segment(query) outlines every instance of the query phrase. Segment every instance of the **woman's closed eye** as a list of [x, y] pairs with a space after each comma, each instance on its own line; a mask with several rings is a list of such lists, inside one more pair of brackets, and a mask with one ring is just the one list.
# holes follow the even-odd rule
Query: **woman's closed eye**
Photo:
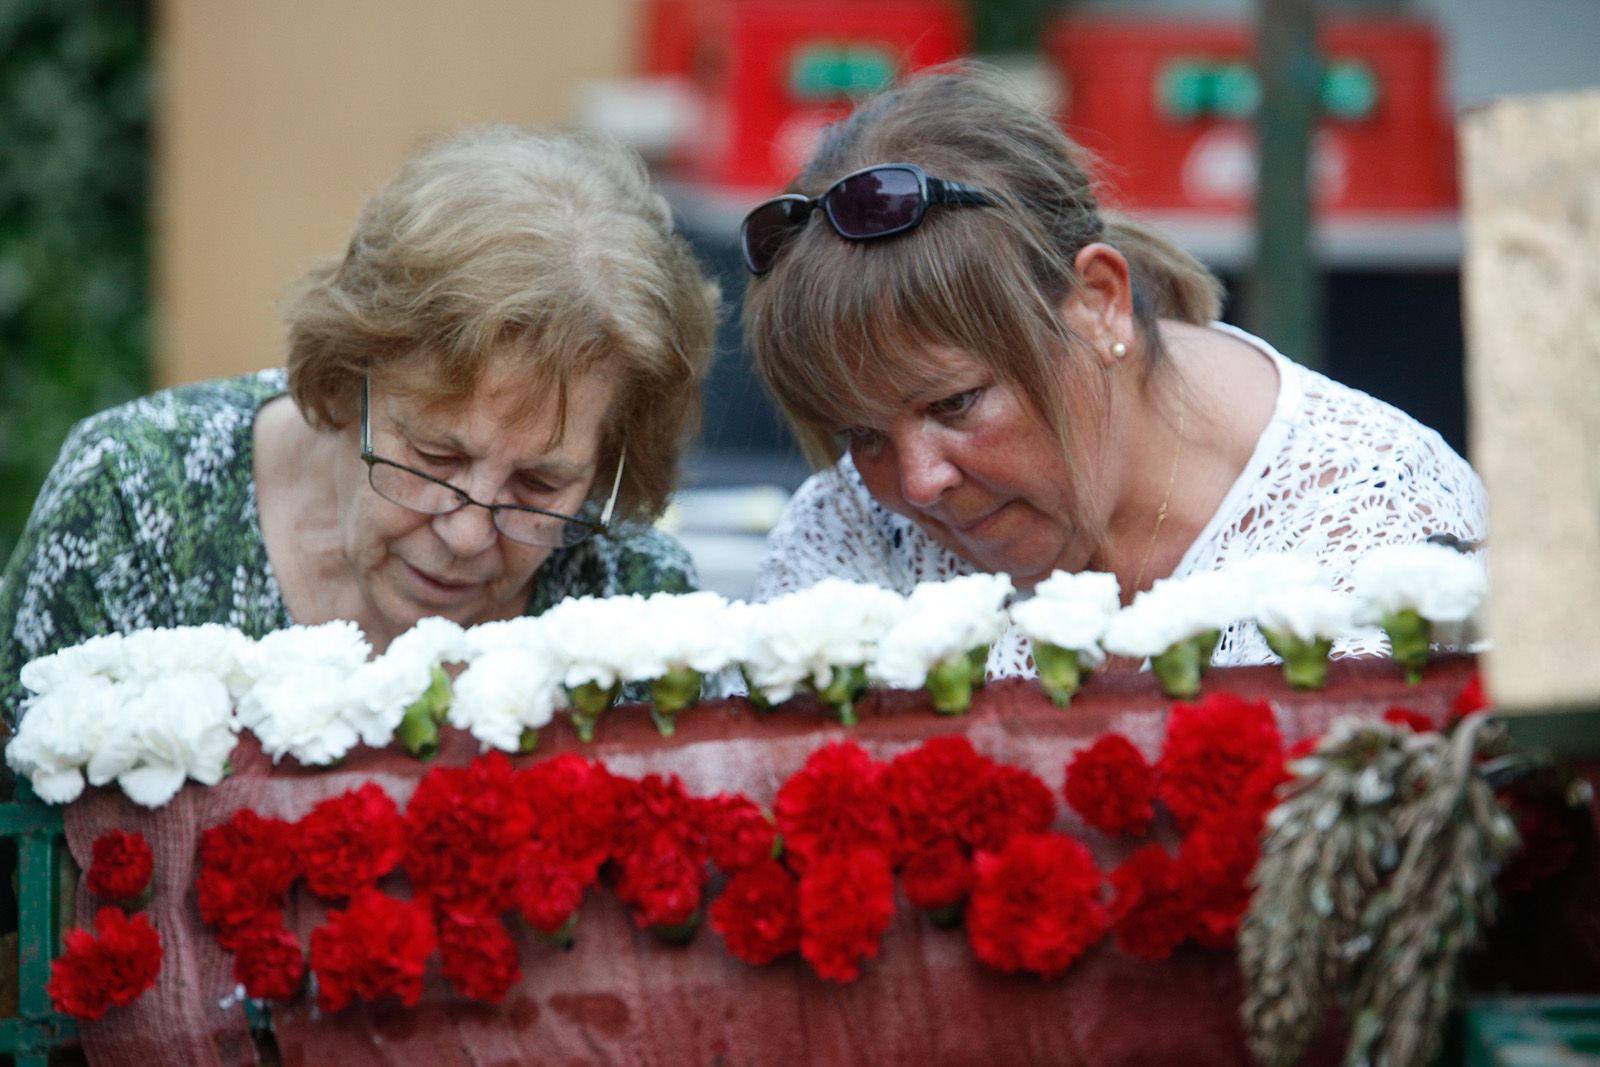
[[928, 413], [937, 418], [948, 419], [962, 415], [969, 411], [984, 392], [983, 388], [974, 388], [942, 398], [931, 403], [927, 407]]

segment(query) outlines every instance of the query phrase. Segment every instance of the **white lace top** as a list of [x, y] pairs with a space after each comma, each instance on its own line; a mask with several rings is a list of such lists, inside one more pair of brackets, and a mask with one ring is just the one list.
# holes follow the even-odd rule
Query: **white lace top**
[[[1173, 573], [1174, 578], [1213, 570], [1250, 555], [1291, 551], [1316, 557], [1338, 589], [1346, 587], [1353, 562], [1371, 548], [1392, 541], [1415, 541], [1440, 532], [1475, 541], [1484, 535], [1484, 490], [1478, 476], [1437, 434], [1392, 406], [1288, 360], [1263, 341], [1230, 325], [1213, 325], [1253, 345], [1275, 362], [1280, 383], [1275, 410], [1247, 465], [1204, 530], [1190, 546]], [[754, 595], [759, 601], [834, 576], [909, 592], [918, 581], [942, 580], [975, 568], [938, 544], [910, 520], [890, 512], [873, 501], [848, 454], [831, 467], [813, 475], [797, 491], [770, 537]], [[1276, 661], [1255, 626], [1242, 623], [1225, 632], [1213, 662], [1220, 666], [1258, 664]], [[1026, 639], [1010, 632], [993, 646], [988, 666], [991, 677], [1034, 674]], [[1384, 635], [1375, 631], [1336, 646], [1335, 654], [1372, 654], [1386, 650]]]

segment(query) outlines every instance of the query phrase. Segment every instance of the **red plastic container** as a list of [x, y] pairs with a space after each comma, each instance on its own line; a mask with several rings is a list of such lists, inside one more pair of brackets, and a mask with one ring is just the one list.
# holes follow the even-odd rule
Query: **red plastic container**
[[693, 73], [704, 110], [701, 129], [682, 154], [688, 177], [700, 182], [766, 192], [787, 184], [810, 154], [823, 127], [849, 113], [854, 99], [905, 73], [952, 60], [967, 51], [968, 35], [963, 6], [950, 0], [717, 0], [699, 5]]
[[[1056, 21], [1048, 36], [1048, 50], [1062, 78], [1065, 99], [1062, 120], [1068, 132], [1102, 159], [1113, 200], [1131, 209], [1243, 212], [1253, 203], [1255, 176], [1254, 134], [1248, 117], [1229, 117], [1222, 107], [1174, 108], [1172, 85], [1194, 71], [1229, 71], [1250, 78], [1253, 32], [1246, 24], [1068, 17]], [[1318, 40], [1323, 62], [1366, 79], [1376, 90], [1375, 101], [1355, 116], [1324, 115], [1313, 142], [1313, 181], [1318, 207], [1331, 212], [1433, 212], [1453, 209], [1457, 202], [1453, 125], [1442, 90], [1441, 45], [1431, 25], [1415, 20], [1367, 19], [1326, 22]]]

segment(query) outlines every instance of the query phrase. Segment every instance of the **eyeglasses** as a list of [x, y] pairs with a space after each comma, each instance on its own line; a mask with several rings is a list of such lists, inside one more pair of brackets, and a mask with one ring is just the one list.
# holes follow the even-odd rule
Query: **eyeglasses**
[[475, 500], [459, 488], [420, 470], [376, 455], [372, 448], [370, 421], [370, 381], [363, 380], [361, 414], [361, 458], [369, 470], [369, 484], [383, 498], [409, 510], [433, 516], [449, 514], [469, 505], [488, 509], [497, 532], [509, 539], [525, 545], [568, 549], [593, 535], [607, 532], [620, 489], [625, 459], [620, 454], [612, 488], [598, 521], [519, 504], [488, 504]]
[[790, 193], [764, 202], [746, 215], [739, 230], [745, 264], [754, 275], [766, 274], [787, 242], [808, 223], [812, 211], [820, 207], [835, 232], [845, 239], [861, 241], [892, 236], [917, 228], [931, 204], [992, 206], [994, 202], [987, 194], [966, 185], [928, 176], [920, 166], [906, 162], [873, 165], [845, 175], [816, 198]]

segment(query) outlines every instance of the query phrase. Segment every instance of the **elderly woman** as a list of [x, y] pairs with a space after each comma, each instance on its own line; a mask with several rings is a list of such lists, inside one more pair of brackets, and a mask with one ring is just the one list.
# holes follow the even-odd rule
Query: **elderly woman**
[[[741, 230], [750, 281], [743, 321], [762, 374], [820, 470], [799, 490], [771, 539], [757, 594], [766, 597], [834, 575], [906, 590], [917, 582], [975, 571], [1008, 573], [1024, 589], [1057, 570], [1114, 572], [1127, 600], [1157, 579], [1209, 571], [1244, 556], [1288, 550], [1312, 556], [1342, 585], [1355, 559], [1377, 544], [1447, 534], [1474, 540], [1483, 534], [1483, 490], [1472, 470], [1435, 434], [1392, 407], [1288, 361], [1262, 340], [1218, 322], [1219, 285], [1194, 259], [1146, 229], [1104, 217], [1077, 150], [1053, 123], [983, 73], [937, 72], [887, 92], [829, 131], [789, 193], [752, 210]], [[1271, 654], [1253, 627], [1224, 634], [1217, 664], [1265, 662]], [[995, 646], [991, 673], [1032, 673], [1025, 646], [1014, 637]]]
[[14, 715], [23, 662], [101, 632], [220, 621], [256, 636], [292, 624], [355, 619], [378, 651], [425, 616], [442, 615], [465, 625], [539, 612], [567, 595], [689, 590], [695, 581], [685, 551], [657, 532], [623, 521], [657, 515], [667, 499], [712, 351], [716, 296], [635, 158], [608, 143], [497, 126], [467, 131], [420, 153], [365, 207], [345, 256], [313, 266], [288, 304], [288, 368], [173, 389], [86, 420], [71, 433], [0, 587], [0, 706]]

